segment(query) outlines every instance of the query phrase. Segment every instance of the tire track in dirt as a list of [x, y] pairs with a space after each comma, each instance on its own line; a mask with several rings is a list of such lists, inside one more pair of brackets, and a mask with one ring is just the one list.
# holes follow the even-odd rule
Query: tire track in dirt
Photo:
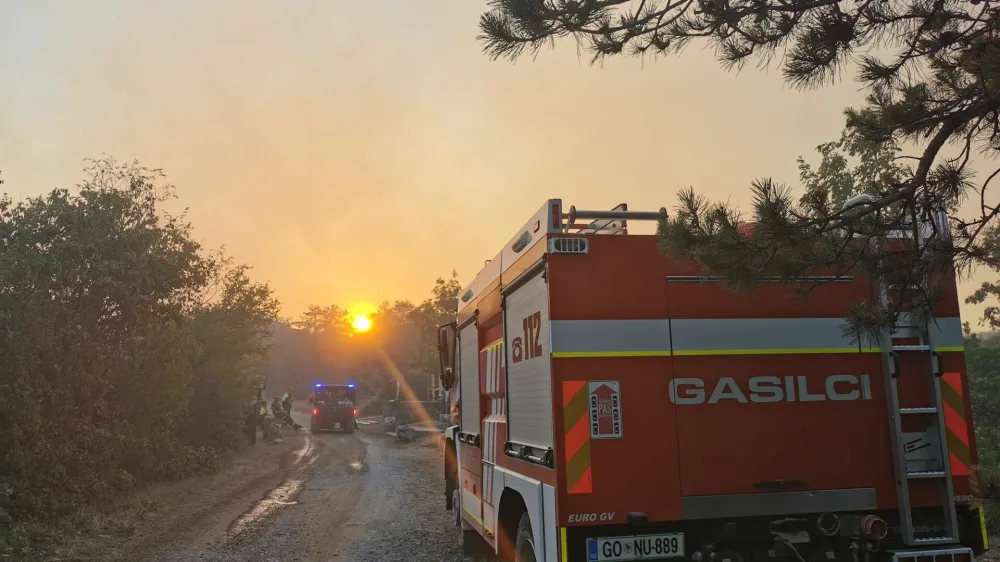
[[433, 438], [421, 439], [409, 444], [395, 444], [381, 435], [362, 437], [368, 444], [369, 479], [348, 522], [333, 556], [310, 558], [317, 561], [349, 560], [353, 562], [410, 562], [416, 560], [431, 562], [457, 562], [463, 560], [457, 532], [450, 522], [450, 514], [444, 507], [440, 474], [441, 459]]
[[182, 550], [165, 551], [159, 559], [165, 562], [190, 562], [194, 561], [229, 562], [255, 560], [325, 561], [335, 554], [341, 542], [343, 528], [357, 508], [357, 501], [367, 481], [366, 446], [356, 435], [324, 434], [312, 436], [318, 452], [292, 470], [279, 486], [269, 492], [240, 516], [226, 520], [228, 532], [210, 544], [189, 544]]
[[280, 484], [268, 492], [265, 497], [259, 500], [238, 518], [227, 525], [225, 532], [226, 536], [230, 537], [238, 535], [257, 523], [266, 519], [283, 507], [297, 504], [296, 498], [303, 488], [308, 469], [318, 458], [317, 448], [312, 437], [307, 434], [305, 444], [295, 455], [291, 473], [286, 473]]
[[271, 470], [247, 480], [236, 477], [224, 482], [220, 488], [202, 490], [203, 494], [161, 520], [150, 521], [141, 532], [128, 540], [119, 549], [123, 551], [115, 561], [163, 560], [166, 552], [193, 552], [202, 551], [225, 536], [232, 522], [253, 509], [270, 491], [279, 488], [286, 479], [289, 470], [296, 470], [318, 454], [314, 440], [307, 435], [289, 437], [302, 442], [302, 446], [284, 453]]
[[278, 481], [274, 482], [274, 474], [270, 475], [271, 485], [262, 490], [258, 488], [252, 501], [247, 501], [248, 496], [244, 495], [236, 505], [242, 509], [237, 513], [231, 510], [219, 510], [214, 513], [205, 513], [208, 523], [198, 537], [184, 541], [187, 545], [185, 551], [203, 552], [207, 548], [212, 548], [228, 542], [265, 524], [267, 520], [275, 516], [280, 509], [295, 504], [295, 498], [299, 493], [313, 463], [317, 460], [322, 444], [305, 432], [303, 447], [282, 456], [280, 468], [277, 472]]
[[308, 503], [302, 513], [294, 514], [302, 527], [303, 562], [325, 562], [338, 553], [350, 532], [350, 522], [357, 512], [365, 508], [359, 502], [365, 489], [371, 485], [370, 468], [368, 461], [369, 448], [363, 437], [343, 436], [347, 438], [328, 444], [328, 448], [340, 449], [326, 457], [324, 465], [316, 471], [303, 498]]
[[[285, 451], [271, 472], [248, 479], [218, 480], [218, 489], [206, 490], [206, 498], [195, 498], [190, 506], [181, 498], [173, 503], [173, 514], [158, 521], [150, 521], [141, 539], [131, 540], [122, 551], [128, 554], [119, 558], [105, 557], [101, 560], [175, 562], [233, 562], [258, 561], [307, 562], [349, 561], [353, 562], [430, 561], [455, 562], [462, 560], [458, 539], [443, 503], [439, 481], [441, 458], [432, 441], [421, 439], [409, 444], [395, 444], [381, 433], [381, 428], [371, 427], [351, 434], [327, 433], [289, 437], [287, 442], [302, 439], [301, 446]], [[259, 459], [265, 449], [252, 451]]]

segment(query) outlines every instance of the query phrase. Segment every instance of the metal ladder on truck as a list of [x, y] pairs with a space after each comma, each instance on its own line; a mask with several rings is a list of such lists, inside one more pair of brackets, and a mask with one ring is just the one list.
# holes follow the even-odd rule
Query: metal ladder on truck
[[[902, 313], [903, 325], [898, 325], [893, 333], [886, 334], [881, 346], [885, 371], [888, 375], [886, 382], [889, 405], [891, 438], [902, 542], [909, 546], [957, 545], [959, 538], [958, 520], [954, 496], [940, 377], [943, 373], [940, 354], [936, 351], [930, 329], [934, 321], [932, 314], [928, 311], [924, 314]], [[917, 537], [910, 494], [911, 483], [918, 481], [932, 480], [937, 483], [941, 493], [942, 531], [931, 536]], [[922, 377], [929, 386], [931, 404], [914, 407], [900, 407], [899, 378]], [[925, 357], [927, 368], [924, 373], [901, 373], [901, 354], [916, 354]], [[927, 428], [921, 433], [903, 433], [903, 417], [930, 418]], [[919, 249], [922, 243], [924, 226], [914, 214], [912, 218], [912, 243]], [[888, 304], [889, 292], [893, 287], [882, 285], [879, 289], [879, 297], [883, 305]], [[928, 289], [926, 276], [917, 287], [897, 287], [904, 291], [908, 289]], [[893, 339], [916, 341], [907, 345], [894, 345]]]
[[[918, 325], [899, 326], [894, 334], [890, 334], [882, 348], [883, 361], [886, 365], [891, 436], [901, 532], [904, 544], [911, 546], [924, 546], [954, 544], [958, 542], [957, 513], [954, 498], [941, 388], [939, 378], [942, 374], [940, 358], [930, 337], [929, 324], [934, 321], [930, 318]], [[943, 531], [937, 536], [917, 538], [910, 498], [910, 486], [913, 481], [933, 479], [940, 485]], [[898, 387], [899, 377], [923, 376], [930, 386], [931, 404], [926, 406], [900, 408]], [[899, 358], [901, 354], [920, 354], [926, 356], [928, 368], [925, 373], [901, 373]], [[918, 416], [931, 419], [928, 428], [923, 434], [903, 432], [903, 416]], [[892, 336], [901, 339], [918, 340], [914, 345], [893, 345]]]
[[[890, 417], [890, 433], [899, 515], [899, 525], [904, 545], [917, 548], [893, 552], [893, 559], [898, 562], [925, 557], [967, 555], [972, 560], [972, 550], [959, 544], [959, 533], [957, 513], [954, 497], [940, 378], [943, 374], [941, 360], [932, 340], [930, 328], [934, 321], [933, 316], [929, 313], [918, 318], [912, 314], [904, 314], [905, 325], [898, 325], [893, 333], [884, 332], [881, 345], [884, 372], [888, 374], [886, 378], [887, 398]], [[917, 537], [910, 495], [911, 482], [932, 480], [938, 483], [941, 495], [942, 531], [932, 536]], [[900, 408], [899, 377], [923, 376], [930, 387], [931, 404]], [[901, 354], [917, 354], [926, 357], [926, 373], [901, 373], [899, 359]], [[930, 423], [923, 433], [903, 433], [903, 417], [930, 417]], [[925, 225], [914, 215], [912, 219], [912, 232], [910, 240], [919, 250]], [[859, 195], [845, 202], [842, 209], [876, 201], [871, 195]], [[890, 287], [878, 283], [875, 293], [883, 305], [888, 305]], [[947, 216], [937, 212], [929, 218], [939, 223], [939, 230], [947, 235]], [[893, 339], [916, 341], [909, 345], [893, 345]], [[928, 281], [925, 277], [921, 282], [921, 288], [926, 288]], [[919, 547], [939, 547], [926, 550]]]

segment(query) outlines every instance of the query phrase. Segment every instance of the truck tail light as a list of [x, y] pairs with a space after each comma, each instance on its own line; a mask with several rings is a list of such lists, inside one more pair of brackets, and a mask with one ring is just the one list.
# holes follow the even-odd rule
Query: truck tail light
[[353, 409], [353, 415], [356, 416], [357, 416], [357, 411], [358, 413], [357, 409]]
[[319, 414], [319, 410], [317, 409], [313, 409], [312, 414], [314, 416], [318, 416]]

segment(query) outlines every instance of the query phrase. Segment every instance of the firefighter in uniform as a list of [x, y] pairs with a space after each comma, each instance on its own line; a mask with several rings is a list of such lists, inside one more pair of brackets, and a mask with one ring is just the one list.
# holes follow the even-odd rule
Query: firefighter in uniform
[[265, 440], [272, 443], [283, 440], [275, 421], [268, 418], [268, 410], [266, 400], [261, 399], [259, 403], [258, 415]]
[[258, 406], [259, 406], [258, 411], [258, 417], [262, 430], [264, 427], [264, 421], [267, 417], [268, 413], [267, 405], [265, 400], [260, 400]]

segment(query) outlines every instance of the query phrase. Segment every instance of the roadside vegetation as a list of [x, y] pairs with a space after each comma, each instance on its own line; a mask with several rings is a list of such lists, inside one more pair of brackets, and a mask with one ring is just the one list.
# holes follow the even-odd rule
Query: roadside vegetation
[[164, 210], [173, 193], [162, 172], [105, 158], [88, 161], [84, 181], [74, 189], [61, 189], [16, 203], [4, 196], [0, 204], [0, 402], [0, 558], [29, 559], [44, 555], [62, 533], [127, 533], [154, 506], [131, 495], [146, 486], [216, 471], [249, 442], [243, 429], [258, 375], [268, 375], [268, 390], [293, 386], [301, 399], [315, 380], [353, 380], [373, 390], [389, 388], [398, 377], [426, 395], [429, 376], [436, 372], [436, 328], [455, 307], [459, 288], [456, 275], [433, 286], [431, 297], [417, 305], [403, 301], [385, 304], [372, 316], [374, 328], [367, 334], [353, 334], [346, 310], [337, 306], [312, 307], [295, 322], [278, 318], [279, 304], [268, 285], [252, 280], [249, 268], [196, 242], [189, 222]]
[[978, 450], [979, 466], [977, 473], [979, 488], [978, 492], [984, 499], [988, 531], [992, 537], [1000, 536], [1000, 338], [995, 334], [971, 334], [967, 324], [965, 345], [967, 366], [970, 379], [971, 397]]
[[265, 340], [279, 308], [268, 285], [250, 280], [249, 269], [198, 245], [184, 216], [171, 216], [161, 205], [173, 195], [161, 172], [105, 158], [88, 162], [87, 179], [74, 190], [56, 189], [45, 195], [15, 203], [5, 196], [0, 205], [0, 428], [0, 546], [22, 546], [28, 542], [25, 534], [34, 527], [112, 500], [121, 494], [153, 482], [178, 479], [213, 468], [245, 441], [242, 426], [248, 402], [250, 376], [262, 368], [266, 353]]

